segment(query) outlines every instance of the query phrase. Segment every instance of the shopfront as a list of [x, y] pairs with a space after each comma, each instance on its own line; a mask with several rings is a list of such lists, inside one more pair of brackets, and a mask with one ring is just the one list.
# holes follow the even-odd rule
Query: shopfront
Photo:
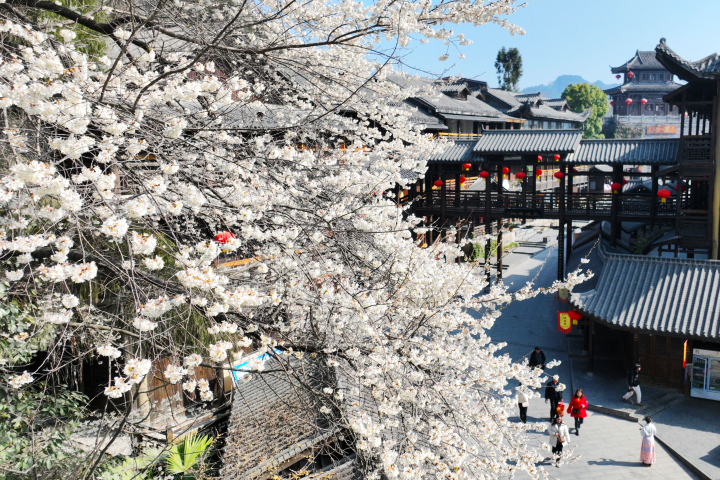
[[692, 371], [690, 395], [693, 397], [715, 400], [720, 400], [720, 351], [715, 351], [700, 349], [693, 349]]

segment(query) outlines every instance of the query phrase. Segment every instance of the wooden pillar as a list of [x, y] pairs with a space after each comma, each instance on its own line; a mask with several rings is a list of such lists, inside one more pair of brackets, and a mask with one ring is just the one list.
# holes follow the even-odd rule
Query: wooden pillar
[[650, 223], [651, 232], [655, 226], [655, 222], [657, 214], [657, 202], [658, 182], [658, 178], [657, 174], [659, 170], [659, 166], [654, 164], [651, 168], [652, 182], [651, 194], [650, 205], [650, 212], [651, 216]]
[[573, 193], [573, 187], [574, 169], [572, 165], [568, 165], [567, 172], [567, 195], [566, 204], [567, 206], [566, 211], [572, 209]]
[[501, 283], [502, 281], [503, 251], [502, 228], [502, 219], [499, 222], [498, 234], [497, 239], [497, 248], [496, 252], [497, 258], [497, 264], [496, 283]]
[[680, 128], [681, 134], [680, 132], [681, 138], [685, 135], [685, 113], [687, 112], [686, 107], [686, 105], [687, 91], [683, 92], [683, 101], [680, 108], [681, 130]]
[[428, 172], [425, 178], [425, 208], [432, 208], [433, 183], [434, 179], [433, 180], [434, 175]]
[[[557, 247], [558, 251], [558, 265], [557, 276], [558, 280], [562, 280], [564, 277], [565, 255], [564, 235], [565, 219], [565, 203], [566, 199], [565, 190], [565, 179], [563, 176], [560, 181], [558, 200], [559, 230], [558, 228], [558, 243]], [[560, 172], [565, 173], [566, 167], [564, 162], [560, 164]]]
[[491, 249], [490, 226], [486, 221], [486, 231], [485, 233], [488, 238], [487, 238], [485, 246], [485, 262], [484, 266], [486, 275], [487, 288], [489, 288], [491, 284], [491, 265], [490, 261]]
[[447, 190], [444, 175], [441, 174], [440, 179], [443, 182], [440, 188], [440, 192], [441, 220], [444, 223], [446, 216]]
[[713, 103], [713, 110], [714, 116], [712, 124], [712, 132], [714, 169], [713, 186], [711, 199], [712, 209], [709, 226], [711, 230], [711, 254], [710, 258], [715, 260], [720, 258], [720, 227], [717, 222], [720, 218], [720, 141], [718, 141], [718, 128], [720, 125], [720, 82], [718, 81], [716, 95]]
[[594, 367], [593, 363], [594, 359], [594, 336], [595, 324], [594, 320], [590, 320], [588, 327], [589, 330], [588, 335], [588, 368], [587, 375], [591, 378], [593, 375]]
[[[619, 194], [615, 194], [613, 190], [611, 200], [611, 244], [614, 248], [617, 244], [617, 241], [620, 236], [620, 224], [618, 220], [619, 206]], [[614, 165], [613, 168], [612, 183], [620, 183], [621, 181], [620, 177], [622, 172], [622, 165]]]
[[455, 174], [455, 196], [453, 200], [453, 205], [457, 207], [461, 206], [460, 205], [460, 193], [461, 189], [460, 178], [461, 175], [458, 173], [459, 174]]
[[427, 227], [428, 229], [426, 233], [427, 237], [427, 245], [428, 247], [432, 247], [435, 238], [434, 232], [433, 217], [431, 216], [429, 217], [428, 218], [428, 222]]
[[497, 190], [499, 194], [503, 194], [503, 185], [502, 187], [503, 179], [503, 171], [502, 173], [503, 166], [502, 164], [498, 164], [497, 169], [497, 175], [498, 181]]
[[534, 166], [531, 170], [531, 182], [532, 190], [531, 188], [532, 202], [532, 208], [536, 208], [537, 188], [537, 177], [535, 173], [535, 172], [539, 166]]
[[521, 181], [521, 204], [523, 208], [527, 208], [527, 186], [530, 180], [530, 179], [527, 175], [527, 171], [528, 169], [526, 165], [521, 165], [521, 171], [526, 174], [526, 178]]
[[491, 286], [491, 265], [490, 261], [491, 247], [491, 240], [490, 235], [492, 223], [491, 216], [492, 211], [491, 206], [492, 195], [491, 186], [491, 178], [489, 175], [485, 180], [485, 235], [488, 237], [485, 246], [485, 265], [484, 265], [486, 276], [487, 287]]
[[567, 265], [569, 261], [571, 255], [573, 239], [573, 233], [572, 220], [567, 220], [566, 223], [567, 227], [566, 236], [566, 250], [565, 254], [566, 258], [565, 264]]

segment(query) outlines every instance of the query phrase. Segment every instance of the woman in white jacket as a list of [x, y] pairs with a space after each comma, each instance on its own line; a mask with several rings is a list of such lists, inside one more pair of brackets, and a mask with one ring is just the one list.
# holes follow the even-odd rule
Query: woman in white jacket
[[529, 395], [521, 391], [520, 387], [517, 387], [516, 392], [516, 403], [519, 409], [519, 418], [523, 423], [527, 423], [527, 411], [529, 404]]
[[555, 461], [555, 466], [559, 468], [560, 464], [560, 455], [562, 454], [563, 446], [569, 444], [569, 429], [563, 422], [561, 416], [557, 415], [553, 418], [553, 422], [548, 431], [550, 438], [550, 444]]

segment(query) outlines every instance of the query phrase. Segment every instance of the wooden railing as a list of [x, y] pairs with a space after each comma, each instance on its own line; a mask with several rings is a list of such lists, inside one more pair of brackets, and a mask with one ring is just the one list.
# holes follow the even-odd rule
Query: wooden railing
[[[490, 199], [492, 215], [511, 215], [525, 210], [539, 217], [558, 217], [560, 195], [554, 192], [548, 193], [524, 194], [520, 192], [509, 192], [497, 193], [493, 192]], [[425, 209], [444, 210], [449, 214], [461, 213], [481, 215], [486, 214], [486, 193], [481, 191], [461, 191], [458, 196], [455, 191], [446, 191], [444, 201], [440, 190], [434, 190], [418, 201], [417, 206]], [[656, 217], [671, 217], [676, 215], [676, 198], [669, 198], [663, 203], [656, 197], [635, 195], [618, 195], [617, 216], [650, 217], [654, 206]], [[575, 193], [566, 197], [565, 214], [569, 216], [586, 216], [590, 218], [597, 216], [612, 216], [614, 193]]]
[[705, 164], [711, 164], [713, 160], [712, 149], [712, 139], [710, 135], [701, 135], [697, 136], [686, 136], [681, 139], [680, 152], [680, 158], [681, 164], [696, 164], [700, 163]]

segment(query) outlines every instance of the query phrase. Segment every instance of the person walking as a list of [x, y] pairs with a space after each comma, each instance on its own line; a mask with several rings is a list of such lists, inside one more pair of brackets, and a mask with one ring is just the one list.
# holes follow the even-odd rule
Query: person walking
[[541, 350], [539, 346], [535, 346], [533, 351], [530, 356], [529, 363], [529, 368], [537, 368], [544, 369], [546, 362], [546, 358], [545, 354]]
[[581, 389], [577, 389], [568, 407], [567, 411], [575, 421], [575, 432], [576, 436], [579, 436], [579, 429], [587, 415], [587, 401]]
[[554, 375], [551, 380], [547, 385], [545, 391], [545, 403], [550, 403], [550, 417], [551, 421], [558, 414], [557, 409], [558, 404], [563, 402], [562, 390], [563, 388], [559, 382], [559, 375]]
[[632, 396], [635, 392], [637, 399], [637, 405], [644, 406], [644, 405], [641, 401], [641, 393], [640, 382], [639, 377], [641, 369], [641, 365], [639, 363], [635, 365], [634, 369], [629, 372], [627, 377], [628, 383], [628, 392], [622, 397], [622, 401], [627, 402]]
[[563, 450], [563, 446], [569, 444], [569, 430], [562, 420], [562, 416], [556, 415], [553, 419], [552, 424], [548, 430], [548, 433], [550, 437], [550, 445], [552, 449], [553, 456], [557, 455], [554, 459], [554, 465], [559, 468], [560, 464], [560, 456]]
[[519, 415], [520, 419], [523, 423], [527, 423], [527, 411], [529, 404], [529, 396], [520, 389], [520, 387], [517, 387], [516, 392], [516, 403], [519, 409]]
[[642, 463], [648, 466], [652, 466], [655, 462], [655, 441], [654, 439], [657, 432], [655, 426], [652, 422], [652, 418], [648, 416], [645, 417], [646, 425], [641, 428], [641, 434], [643, 437], [641, 447], [641, 452], [640, 459]]

